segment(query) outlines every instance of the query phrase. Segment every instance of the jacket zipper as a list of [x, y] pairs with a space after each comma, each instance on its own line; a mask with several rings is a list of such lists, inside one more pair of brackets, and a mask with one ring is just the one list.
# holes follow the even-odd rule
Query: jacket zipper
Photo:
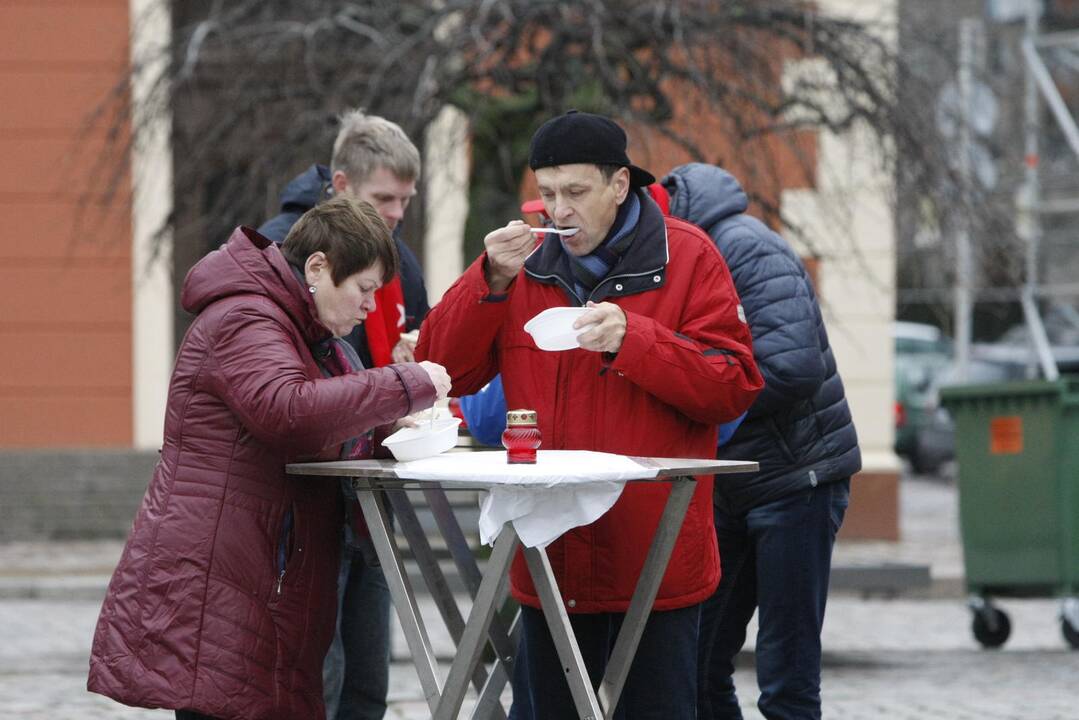
[[[652, 270], [638, 273], [630, 273], [607, 277], [602, 279], [591, 291], [587, 299], [593, 301], [599, 291], [605, 286], [619, 280], [641, 277], [649, 275], [656, 275], [664, 270], [664, 265]], [[618, 294], [612, 297], [620, 297]]]
[[624, 273], [603, 278], [592, 290], [589, 294], [588, 300], [592, 300], [600, 289], [605, 285], [623, 279], [642, 277], [649, 275], [655, 275], [662, 272], [670, 261], [669, 244], [666, 225], [664, 223], [663, 228], [663, 237], [665, 246], [666, 256], [665, 262], [656, 268], [649, 270], [631, 273]]
[[583, 306], [585, 301], [578, 295], [573, 287], [566, 283], [558, 274], [540, 275], [536, 274], [526, 269], [526, 275], [541, 281], [546, 280], [553, 280], [556, 285], [560, 287], [577, 302], [577, 306]]
[[565, 353], [558, 357], [555, 388], [555, 401], [553, 415], [553, 419], [558, 419], [551, 425], [556, 429], [555, 436], [551, 440], [550, 447], [562, 447], [565, 439], [566, 414], [563, 410], [563, 397], [567, 395], [569, 390], [565, 385], [568, 375], [565, 371], [566, 358]]
[[281, 534], [277, 550], [277, 566], [278, 572], [276, 584], [276, 595], [281, 596], [283, 581], [286, 574], [289, 557], [289, 547], [293, 532], [294, 518], [293, 506], [290, 506], [284, 517]]
[[554, 280], [566, 290], [572, 297], [576, 298], [580, 306], [584, 306], [585, 302], [592, 299], [603, 285], [620, 279], [633, 278], [657, 274], [663, 271], [670, 262], [669, 239], [667, 228], [664, 222], [662, 226], [665, 252], [665, 260], [658, 268], [632, 273], [621, 273], [617, 275], [603, 278], [589, 294], [587, 298], [580, 297], [576, 292], [572, 284], [567, 284], [559, 274], [553, 273], [542, 275], [525, 267], [525, 274], [538, 280]]

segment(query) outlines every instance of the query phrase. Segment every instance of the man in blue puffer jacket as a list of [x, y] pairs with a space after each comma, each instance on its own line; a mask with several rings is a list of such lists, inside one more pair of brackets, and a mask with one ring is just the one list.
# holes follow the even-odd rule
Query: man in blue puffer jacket
[[728, 265], [751, 329], [754, 355], [766, 384], [729, 442], [718, 451], [719, 458], [753, 459], [760, 463], [760, 473], [717, 477], [714, 490], [715, 522], [722, 564], [721, 583], [703, 609], [700, 639], [699, 718], [742, 719], [733, 682], [733, 659], [744, 644], [747, 626], [756, 609], [760, 612], [756, 656], [760, 711], [768, 720], [820, 718], [820, 640], [829, 578], [832, 547], [848, 503], [850, 477], [862, 467], [857, 437], [812, 285], [801, 260], [781, 237], [746, 212], [749, 199], [734, 176], [715, 166], [695, 163], [677, 167], [660, 182], [670, 197], [670, 213], [698, 225], [710, 235]]

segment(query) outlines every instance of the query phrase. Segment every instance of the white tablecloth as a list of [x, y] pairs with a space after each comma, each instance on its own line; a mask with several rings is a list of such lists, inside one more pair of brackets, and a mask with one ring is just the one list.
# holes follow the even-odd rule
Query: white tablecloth
[[544, 547], [571, 528], [592, 523], [610, 509], [618, 499], [627, 480], [654, 478], [658, 472], [623, 456], [589, 451], [549, 451], [540, 450], [535, 465], [507, 464], [505, 451], [454, 453], [399, 464], [396, 469], [397, 476], [404, 479], [435, 480], [451, 486], [454, 482], [488, 486], [489, 490], [482, 502], [479, 526], [481, 541], [491, 545], [505, 523], [511, 521], [522, 543], [530, 547]]

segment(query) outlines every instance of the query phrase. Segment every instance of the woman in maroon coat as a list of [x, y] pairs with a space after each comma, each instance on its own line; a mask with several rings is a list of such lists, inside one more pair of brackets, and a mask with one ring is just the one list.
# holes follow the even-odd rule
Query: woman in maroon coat
[[88, 688], [132, 706], [177, 709], [177, 717], [258, 720], [324, 717], [320, 668], [333, 633], [342, 495], [336, 480], [287, 477], [284, 464], [299, 460], [363, 457], [370, 452], [372, 430], [432, 405], [451, 384], [443, 368], [433, 363], [405, 363], [364, 371], [339, 341], [374, 308], [373, 293], [396, 273], [398, 260], [389, 231], [371, 206], [342, 196], [312, 209], [297, 222], [280, 249], [250, 228], [238, 228], [225, 245], [202, 259], [186, 277], [181, 304], [196, 316], [180, 347], [170, 387], [161, 457], [108, 590], [94, 637]]

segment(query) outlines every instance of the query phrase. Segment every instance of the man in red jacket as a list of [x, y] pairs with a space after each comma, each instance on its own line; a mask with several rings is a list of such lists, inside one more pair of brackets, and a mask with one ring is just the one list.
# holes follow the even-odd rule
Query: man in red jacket
[[[664, 215], [641, 188], [655, 181], [651, 174], [629, 163], [624, 130], [606, 117], [573, 111], [545, 122], [532, 139], [530, 161], [546, 211], [558, 228], [575, 228], [574, 235], [548, 236], [537, 249], [527, 225], [517, 220], [485, 236], [485, 252], [449, 290], [424, 323], [416, 356], [442, 362], [455, 380], [451, 395], [474, 393], [501, 371], [508, 405], [536, 409], [546, 448], [591, 450], [634, 455], [711, 458], [715, 453], [716, 425], [737, 417], [749, 407], [763, 383], [752, 356], [750, 335], [727, 269], [710, 239], [696, 227]], [[699, 603], [711, 595], [719, 580], [719, 563], [712, 521], [712, 477], [700, 477], [621, 698], [621, 718], [695, 718]], [[613, 508], [595, 523], [572, 530], [546, 548], [593, 683], [602, 675], [670, 488], [662, 484], [629, 485]], [[513, 677], [515, 719], [575, 717], [574, 705], [522, 556], [517, 558], [511, 573], [513, 595], [522, 603], [522, 641]], [[545, 308], [568, 305], [589, 307], [576, 326], [591, 326], [579, 338], [580, 350], [542, 352], [522, 328], [526, 321]]]

